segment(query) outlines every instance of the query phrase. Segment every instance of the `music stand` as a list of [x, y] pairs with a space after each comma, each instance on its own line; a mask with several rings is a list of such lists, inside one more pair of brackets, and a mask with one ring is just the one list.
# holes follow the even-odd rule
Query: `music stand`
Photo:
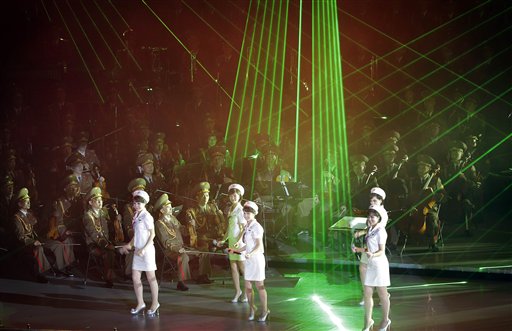
[[[339, 220], [331, 226], [329, 228], [330, 231], [336, 232], [341, 234], [353, 236], [353, 233], [357, 230], [361, 230], [367, 227], [366, 221], [367, 223], [367, 217], [362, 217], [344, 216]], [[341, 243], [345, 247], [345, 242]], [[348, 253], [348, 250], [345, 251]]]

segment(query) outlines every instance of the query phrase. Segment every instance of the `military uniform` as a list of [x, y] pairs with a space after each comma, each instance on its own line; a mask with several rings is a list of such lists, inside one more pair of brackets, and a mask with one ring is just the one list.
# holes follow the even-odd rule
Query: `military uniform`
[[462, 171], [467, 165], [463, 157], [467, 149], [466, 144], [460, 141], [452, 141], [449, 146], [449, 157], [447, 161], [441, 169], [441, 177], [444, 182], [449, 183], [445, 186], [448, 199], [443, 210], [443, 214], [447, 215], [451, 219], [464, 220], [466, 232], [469, 234], [470, 230], [470, 222], [475, 206], [472, 198], [476, 195], [476, 192], [480, 186], [480, 183], [474, 166], [468, 167], [463, 173]]
[[[352, 203], [352, 207], [357, 209], [366, 210], [368, 205], [368, 193], [372, 187], [378, 186], [376, 177], [369, 173], [365, 172], [367, 164], [369, 160], [367, 156], [362, 154], [357, 154], [350, 157], [351, 169], [349, 176], [350, 180], [350, 186]], [[354, 171], [354, 167], [362, 165], [362, 173]]]
[[82, 156], [84, 164], [84, 170], [87, 171], [91, 170], [94, 165], [100, 166], [100, 161], [95, 151], [86, 147], [89, 141], [89, 133], [84, 131], [79, 133], [78, 141], [79, 145], [76, 151], [78, 154]]
[[[226, 223], [222, 213], [214, 203], [207, 203], [203, 206], [199, 205], [187, 209], [186, 214], [186, 219], [189, 224], [190, 240], [190, 245], [202, 251], [209, 251], [209, 245], [214, 239], [219, 240], [222, 238], [226, 228]], [[199, 275], [204, 277], [211, 272], [211, 268], [209, 255], [204, 254], [200, 254], [199, 259], [207, 259], [204, 264], [200, 262], [200, 266]], [[201, 198], [203, 194], [209, 194], [210, 186], [208, 182], [201, 182], [196, 187], [194, 191], [197, 192], [196, 198], [197, 197]]]
[[[201, 179], [208, 182], [213, 186], [218, 187], [221, 185], [233, 182], [234, 175], [232, 169], [225, 166], [226, 146], [214, 146], [209, 149], [209, 165], [203, 169], [203, 174]], [[222, 165], [215, 164], [217, 156], [223, 159]], [[215, 196], [217, 192], [213, 192]]]
[[[167, 186], [163, 174], [157, 170], [154, 164], [154, 158], [153, 154], [149, 153], [144, 153], [139, 155], [137, 159], [137, 165], [142, 168], [145, 164], [149, 164], [149, 163], [153, 164], [155, 171], [152, 173], [142, 173], [141, 177], [146, 181], [146, 187], [145, 191], [149, 194], [151, 200], [154, 198], [157, 190], [166, 190]], [[146, 208], [150, 211], [152, 210], [147, 206]]]
[[[34, 228], [37, 223], [37, 220], [30, 210], [24, 211], [20, 209], [14, 214], [13, 219], [15, 234], [18, 241], [22, 246], [26, 255], [33, 261], [34, 267], [34, 271], [39, 274], [51, 269], [51, 263], [49, 262], [45, 252], [45, 247], [41, 245], [35, 245], [36, 242], [41, 242]], [[24, 188], [19, 192], [16, 202], [24, 199], [29, 199], [28, 190]]]
[[[80, 222], [80, 216], [82, 209], [79, 203], [73, 198], [66, 196], [60, 196], [53, 204], [53, 211], [50, 220], [49, 230], [47, 237], [50, 239], [59, 241], [65, 244], [64, 248], [67, 264], [71, 264], [75, 262], [75, 256], [72, 244], [76, 243], [72, 236], [82, 233], [82, 228]], [[65, 180], [65, 187], [72, 186], [77, 187], [78, 183], [74, 175], [69, 175]]]
[[[406, 223], [397, 224], [399, 228], [408, 234], [415, 230], [419, 233], [426, 233], [429, 244], [433, 251], [439, 250], [436, 245], [439, 235], [440, 228], [439, 211], [440, 203], [443, 199], [444, 195], [444, 187], [439, 177], [436, 177], [436, 172], [430, 172], [436, 163], [434, 159], [427, 155], [419, 155], [417, 158], [417, 166], [424, 165], [429, 167], [429, 171], [425, 174], [421, 176], [417, 174], [411, 177], [408, 182], [409, 200], [409, 207], [419, 209]], [[425, 228], [422, 227], [421, 223], [425, 223]]]
[[12, 201], [13, 195], [14, 185], [13, 181], [11, 177], [5, 175], [0, 178], [0, 184], [1, 192], [3, 193], [0, 197], [0, 247], [11, 247], [13, 244], [12, 235], [11, 235], [13, 231], [12, 224], [9, 222], [12, 211]]
[[[107, 282], [107, 286], [112, 286], [113, 276], [113, 270], [112, 270], [115, 253], [114, 246], [109, 236], [109, 226], [110, 220], [108, 212], [104, 207], [96, 210], [90, 206], [83, 216], [83, 224], [85, 232], [86, 243], [90, 252], [96, 256], [102, 258], [105, 271], [105, 277]], [[92, 199], [97, 199], [102, 197], [100, 188], [95, 187], [90, 190], [85, 199], [89, 204]]]
[[[166, 256], [177, 260], [178, 272], [178, 280], [183, 284], [178, 284], [178, 289], [182, 290], [186, 290], [186, 286], [184, 285], [184, 281], [190, 279], [189, 256], [186, 252], [180, 252], [181, 249], [184, 249], [184, 243], [182, 235], [186, 233], [186, 228], [178, 221], [174, 215], [165, 215], [159, 212], [161, 208], [171, 203], [168, 198], [167, 194], [162, 194], [155, 204], [155, 211], [160, 214], [156, 223], [156, 235], [162, 247], [164, 247]], [[206, 259], [200, 259], [200, 263], [206, 262]], [[200, 266], [200, 269], [205, 269], [205, 267]]]
[[[81, 194], [87, 194], [94, 184], [94, 180], [89, 172], [83, 172], [78, 173], [76, 172], [72, 172], [75, 176], [79, 186]], [[82, 155], [78, 153], [74, 153], [66, 159], [66, 164], [68, 168], [72, 169], [79, 164], [83, 164], [83, 171], [87, 169], [85, 167], [86, 163]]]

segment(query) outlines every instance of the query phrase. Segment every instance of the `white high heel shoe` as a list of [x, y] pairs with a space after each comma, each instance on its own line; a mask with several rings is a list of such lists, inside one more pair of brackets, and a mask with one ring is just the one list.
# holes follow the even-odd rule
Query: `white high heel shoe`
[[149, 316], [151, 317], [156, 315], [157, 317], [159, 314], [159, 310], [160, 304], [158, 304], [156, 308], [153, 310], [152, 311], [151, 309], [147, 310], [148, 317]]
[[235, 295], [231, 301], [233, 303], [237, 303], [239, 299], [242, 294], [242, 291], [239, 292]]
[[254, 305], [252, 308], [251, 306], [250, 313], [248, 319], [248, 321], [254, 321], [255, 317], [256, 308]]
[[390, 328], [391, 322], [390, 318], [389, 320], [388, 318], [386, 325], [382, 328], [379, 329], [379, 331], [386, 331]]
[[266, 322], [269, 316], [270, 310], [268, 310], [258, 318], [259, 323], [260, 322]]
[[140, 307], [136, 308], [132, 308], [130, 311], [131, 315], [138, 315], [141, 311], [144, 315], [144, 310], [146, 307], [146, 305], [144, 304]]
[[369, 331], [373, 329], [374, 324], [374, 320], [371, 320], [369, 324], [366, 328], [363, 329], [363, 331]]

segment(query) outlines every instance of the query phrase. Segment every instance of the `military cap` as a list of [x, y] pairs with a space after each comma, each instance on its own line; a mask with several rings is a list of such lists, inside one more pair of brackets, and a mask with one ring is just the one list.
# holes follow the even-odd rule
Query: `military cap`
[[70, 124], [68, 123], [72, 123], [74, 122], [73, 115], [70, 113], [66, 113], [64, 116], [64, 122]]
[[199, 182], [195, 187], [194, 192], [198, 193], [202, 193], [209, 192], [210, 190], [210, 184], [207, 182]]
[[271, 143], [270, 142], [270, 137], [268, 134], [264, 133], [259, 133], [254, 136], [254, 142], [259, 146], [267, 144]]
[[146, 205], [150, 200], [149, 194], [143, 190], [137, 190], [133, 192], [132, 195], [134, 198], [136, 197], [140, 197], [145, 200]]
[[433, 158], [429, 156], [424, 154], [421, 154], [417, 156], [416, 160], [417, 164], [423, 163], [432, 166], [430, 167], [434, 167], [436, 163], [434, 159]]
[[148, 163], [153, 163], [154, 161], [154, 159], [153, 154], [149, 153], [141, 153], [137, 158], [137, 165], [141, 166]]
[[92, 187], [85, 197], [85, 201], [90, 201], [90, 200], [98, 197], [102, 197], [102, 195], [101, 188], [97, 187]]
[[73, 138], [70, 136], [65, 136], [64, 138], [63, 136], [63, 141], [62, 146], [72, 146], [73, 144]]
[[74, 174], [70, 174], [63, 179], [62, 184], [63, 187], [66, 187], [70, 185], [79, 185], [78, 179], [77, 178]]
[[251, 201], [246, 201], [243, 207], [244, 211], [250, 211], [254, 213], [255, 215], [258, 214], [258, 210], [259, 210], [258, 206], [255, 202]]
[[89, 133], [85, 131], [81, 131], [79, 134], [78, 139], [79, 142], [88, 142], [89, 140]]
[[240, 191], [240, 195], [244, 196], [245, 191], [242, 185], [234, 183], [235, 184], [231, 184], [228, 188], [228, 192], [232, 190], [232, 189], [236, 189]]
[[162, 132], [158, 132], [154, 134], [154, 140], [155, 142], [160, 141], [165, 141], [166, 135], [166, 134]]
[[353, 163], [357, 162], [358, 163], [363, 162], [367, 163], [369, 160], [369, 158], [365, 155], [361, 154], [357, 154], [350, 157], [350, 162]]
[[387, 216], [387, 212], [385, 210], [383, 206], [376, 205], [372, 205], [369, 207], [369, 211], [374, 211], [378, 213], [380, 215], [381, 219], [381, 220], [385, 218]]
[[154, 205], [154, 210], [157, 211], [158, 211], [163, 207], [167, 205], [171, 204], [171, 202], [169, 199], [167, 194], [165, 193], [163, 193], [156, 201]]
[[148, 130], [150, 129], [149, 124], [145, 121], [140, 121], [138, 127], [142, 130]]
[[401, 136], [399, 132], [394, 130], [392, 131], [391, 131], [388, 137], [390, 138], [394, 138], [398, 141], [399, 140]]
[[262, 153], [265, 155], [267, 155], [271, 153], [275, 154], [279, 154], [279, 146], [271, 142], [268, 143], [262, 146]]
[[3, 186], [10, 186], [14, 185], [14, 182], [11, 176], [7, 175], [6, 175], [2, 177], [1, 180], [0, 184]]
[[135, 191], [138, 190], [144, 190], [146, 187], [146, 180], [143, 178], [136, 178], [132, 180], [129, 183], [127, 188], [130, 193]]
[[467, 146], [464, 142], [457, 140], [452, 140], [449, 145], [449, 149], [461, 149], [462, 151], [466, 151], [467, 147]]
[[15, 161], [16, 157], [16, 154], [14, 149], [11, 149], [7, 151], [5, 158], [6, 161], [12, 160], [14, 159]]
[[71, 167], [79, 163], [85, 163], [84, 157], [79, 153], [72, 153], [66, 160], [66, 165]]
[[390, 143], [385, 145], [383, 150], [382, 153], [387, 154], [395, 154], [399, 151], [399, 147], [396, 145], [392, 143]]
[[216, 156], [225, 156], [226, 151], [226, 147], [224, 146], [216, 145], [218, 146], [212, 146], [209, 150], [209, 154], [211, 158], [215, 157]]
[[24, 200], [29, 199], [30, 199], [29, 194], [29, 192], [27, 188], [24, 188], [20, 189], [16, 197], [16, 201]]

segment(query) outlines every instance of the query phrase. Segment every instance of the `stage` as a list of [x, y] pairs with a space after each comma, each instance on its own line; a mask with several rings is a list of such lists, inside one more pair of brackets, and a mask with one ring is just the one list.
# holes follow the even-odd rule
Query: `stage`
[[[232, 283], [227, 268], [217, 264], [214, 268], [214, 284], [200, 285], [189, 282], [189, 292], [176, 291], [176, 281], [170, 282], [171, 274], [160, 284], [160, 315], [155, 317], [129, 315], [129, 309], [134, 306], [134, 294], [130, 282], [116, 283], [112, 289], [107, 288], [93, 275], [85, 287], [81, 278], [61, 278], [51, 277], [48, 285], [5, 277], [0, 280], [0, 318], [3, 329], [93, 330], [358, 330], [362, 330], [364, 308], [358, 305], [361, 295], [357, 271], [357, 261], [339, 256], [326, 248], [323, 257], [318, 252], [316, 264], [309, 260], [311, 253], [290, 252], [285, 259], [283, 251], [294, 249], [283, 242], [269, 243], [267, 255], [270, 267], [267, 271], [267, 286], [270, 314], [268, 323], [248, 322], [248, 303], [230, 303], [233, 294]], [[487, 250], [486, 267], [497, 266], [512, 253], [509, 248], [492, 257], [485, 242], [479, 242], [475, 254], [466, 254], [461, 239], [454, 238], [445, 241], [442, 253], [425, 253], [418, 247], [411, 247], [402, 257], [390, 256], [392, 286], [390, 288], [392, 330], [504, 330], [512, 327], [512, 291], [510, 287], [510, 267], [477, 269], [481, 258]], [[381, 319], [377, 298], [374, 317], [377, 323]], [[145, 282], [146, 305], [150, 305], [149, 288]]]

